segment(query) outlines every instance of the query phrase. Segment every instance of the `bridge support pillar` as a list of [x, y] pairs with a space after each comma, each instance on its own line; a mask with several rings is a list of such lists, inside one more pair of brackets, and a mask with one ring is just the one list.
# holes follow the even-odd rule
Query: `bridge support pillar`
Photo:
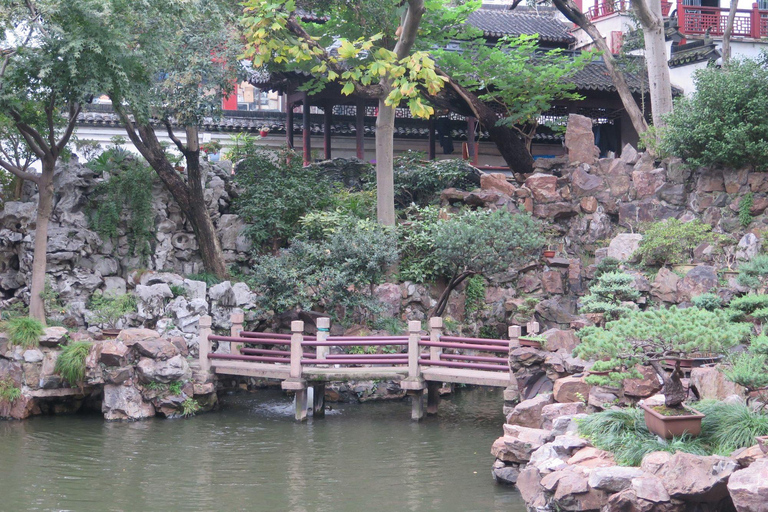
[[308, 394], [307, 387], [303, 389], [297, 390], [295, 392], [295, 420], [301, 422], [306, 421], [307, 417], [308, 401]]
[[424, 402], [423, 398], [424, 394], [424, 389], [414, 390], [408, 391], [408, 395], [411, 395], [412, 405], [411, 419], [414, 421], [419, 421], [423, 419], [425, 410], [424, 407]]
[[325, 383], [317, 383], [313, 385], [313, 418], [323, 418], [325, 415], [325, 406], [324, 402], [325, 392]]
[[440, 398], [439, 391], [441, 386], [441, 382], [432, 381], [427, 382], [427, 411], [426, 411], [428, 415], [437, 415]]

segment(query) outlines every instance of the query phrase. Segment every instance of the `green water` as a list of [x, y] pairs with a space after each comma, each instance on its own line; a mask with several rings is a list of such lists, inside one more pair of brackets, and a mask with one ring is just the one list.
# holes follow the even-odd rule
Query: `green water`
[[332, 406], [325, 419], [298, 424], [293, 421], [292, 404], [278, 390], [224, 396], [220, 410], [187, 420], [154, 420], [132, 423], [109, 423], [96, 416], [37, 417], [24, 422], [0, 422], [0, 511], [282, 511], [299, 512], [418, 511], [465, 512], [478, 511], [521, 512], [526, 509], [516, 490], [494, 484], [490, 472], [493, 459], [488, 450], [503, 425], [501, 390], [465, 389], [442, 401], [439, 416], [419, 423], [410, 422], [410, 405], [405, 401]]

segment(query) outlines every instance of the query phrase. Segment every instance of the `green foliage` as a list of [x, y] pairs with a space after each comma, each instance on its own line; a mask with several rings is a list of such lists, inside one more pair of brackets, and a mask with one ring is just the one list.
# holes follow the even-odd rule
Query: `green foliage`
[[752, 338], [750, 341], [749, 351], [754, 354], [759, 354], [768, 355], [768, 335], [762, 334]]
[[170, 383], [168, 387], [169, 391], [172, 395], [179, 395], [182, 393], [183, 383], [180, 381], [175, 381]]
[[466, 280], [466, 286], [464, 291], [465, 297], [465, 313], [470, 314], [482, 310], [485, 305], [485, 301], [486, 283], [484, 278], [479, 275], [475, 275]]
[[423, 207], [437, 202], [442, 191], [447, 188], [452, 187], [463, 189], [469, 188], [472, 183], [470, 179], [473, 173], [472, 167], [464, 161], [460, 159], [426, 161], [425, 154], [410, 151], [395, 160], [394, 171], [395, 204], [402, 208], [406, 208], [412, 205]]
[[208, 287], [213, 286], [220, 283], [222, 281], [215, 274], [206, 272], [195, 274], [187, 274], [186, 278], [193, 281], [201, 281], [205, 283]]
[[19, 317], [24, 317], [28, 316], [28, 308], [23, 302], [19, 301], [10, 304], [3, 309], [0, 313], [0, 321], [3, 321]]
[[604, 313], [606, 320], [613, 320], [629, 312], [632, 308], [621, 303], [630, 302], [639, 298], [640, 294], [635, 285], [635, 278], [631, 275], [621, 272], [607, 272], [600, 275], [595, 284], [590, 287], [590, 293], [583, 298], [581, 310], [588, 313]]
[[294, 241], [290, 247], [273, 256], [264, 256], [255, 268], [251, 281], [253, 287], [261, 292], [261, 305], [266, 309], [278, 312], [296, 309], [310, 310], [316, 307], [362, 307], [369, 310], [374, 306], [369, 293], [373, 286], [381, 281], [387, 268], [397, 259], [393, 231], [372, 221], [348, 221], [344, 228], [329, 234], [325, 239], [317, 241]]
[[428, 206], [423, 208], [411, 207], [406, 210], [406, 219], [397, 225], [398, 246], [400, 251], [399, 274], [400, 280], [420, 283], [433, 282], [442, 275], [442, 263], [435, 253], [435, 236], [440, 217], [440, 208], [433, 206]]
[[190, 417], [195, 415], [201, 408], [199, 403], [195, 399], [191, 398], [186, 398], [182, 403], [182, 415], [185, 417]]
[[93, 317], [94, 323], [112, 328], [114, 328], [118, 320], [128, 314], [136, 311], [137, 305], [135, 297], [129, 294], [118, 294], [114, 295], [94, 294], [90, 300], [89, 308], [93, 313]]
[[171, 284], [173, 285], [169, 285], [169, 287], [174, 298], [179, 297], [185, 297], [187, 292], [185, 287], [181, 285], [175, 285]]
[[694, 249], [703, 242], [715, 244], [723, 240], [721, 236], [711, 233], [712, 227], [696, 219], [688, 222], [682, 222], [674, 218], [670, 218], [663, 221], [652, 224], [646, 228], [636, 254], [642, 258], [641, 264], [650, 265], [658, 264], [663, 265], [685, 263], [692, 258]]
[[146, 258], [151, 254], [155, 228], [154, 215], [152, 208], [152, 184], [154, 173], [150, 167], [140, 160], [119, 149], [111, 148], [101, 154], [90, 166], [95, 170], [102, 169], [109, 173], [109, 178], [96, 186], [89, 208], [91, 226], [104, 239], [113, 239], [117, 237], [121, 219], [125, 219], [125, 232], [127, 236], [131, 253]]
[[768, 63], [765, 52], [759, 59], [733, 59], [727, 68], [704, 68], [694, 73], [695, 92], [690, 98], [682, 97], [677, 100], [674, 110], [667, 118], [668, 128], [664, 134], [662, 145], [666, 150], [696, 166], [721, 166], [735, 168], [751, 166], [758, 170], [765, 170], [768, 163], [768, 147], [765, 143], [768, 138], [768, 90], [764, 87], [768, 79]]
[[86, 360], [92, 344], [85, 342], [74, 342], [62, 348], [61, 352], [57, 358], [54, 371], [58, 374], [71, 385], [81, 384], [85, 380], [86, 366]]
[[145, 383], [145, 388], [152, 391], [162, 391], [166, 389], [166, 385], [155, 381], [153, 381], [146, 384]]
[[434, 235], [434, 251], [436, 259], [442, 263], [444, 276], [456, 276], [466, 273], [488, 275], [504, 271], [510, 267], [524, 263], [534, 254], [538, 253], [545, 243], [541, 222], [527, 214], [512, 214], [502, 210], [491, 211], [485, 210], [465, 210], [437, 223]]
[[739, 221], [742, 227], [746, 228], [751, 224], [752, 220], [752, 215], [750, 211], [753, 205], [754, 201], [754, 197], [752, 192], [748, 192], [741, 199], [739, 203]]
[[766, 372], [766, 364], [768, 364], [768, 356], [764, 354], [747, 352], [743, 352], [729, 357], [728, 365], [724, 366], [721, 371], [727, 380], [751, 390], [756, 390], [768, 386], [768, 372]]
[[729, 307], [732, 313], [732, 318], [739, 320], [751, 315], [758, 310], [768, 308], [768, 295], [760, 294], [748, 294], [734, 299], [730, 302]]
[[695, 297], [691, 299], [692, 304], [696, 307], [710, 311], [714, 311], [720, 309], [723, 304], [723, 300], [717, 295], [713, 293], [706, 293]]
[[532, 319], [535, 312], [535, 308], [541, 300], [535, 297], [526, 297], [523, 302], [518, 308], [515, 312], [514, 316], [514, 320], [522, 324], [526, 323]]
[[639, 466], [644, 456], [655, 451], [667, 451], [673, 453], [679, 451], [701, 455], [730, 455], [734, 450], [754, 445], [756, 436], [768, 435], [768, 416], [760, 410], [756, 410], [743, 403], [728, 403], [716, 401], [703, 401], [696, 404], [696, 409], [704, 414], [701, 435], [694, 439], [687, 435], [667, 441], [661, 440], [647, 430], [641, 409], [613, 409], [593, 414], [579, 421], [578, 433], [592, 442], [595, 447], [613, 452], [619, 465]]
[[604, 257], [596, 266], [594, 277], [598, 278], [604, 274], [611, 272], [615, 272], [619, 270], [621, 263], [618, 259], [611, 257]]
[[488, 45], [486, 40], [480, 38], [462, 42], [462, 51], [442, 50], [435, 51], [436, 58], [442, 69], [467, 89], [478, 94], [480, 99], [491, 104], [501, 112], [502, 116], [497, 124], [516, 130], [530, 142], [534, 136], [541, 114], [550, 110], [554, 102], [560, 100], [577, 100], [581, 98], [571, 77], [590, 63], [595, 57], [594, 52], [581, 52], [574, 56], [559, 49], [545, 51], [538, 48], [538, 34], [502, 38], [495, 46]]
[[281, 246], [297, 233], [300, 219], [311, 210], [320, 209], [329, 204], [334, 188], [333, 184], [324, 178], [318, 168], [311, 166], [303, 167], [300, 155], [287, 150], [274, 150], [262, 147], [254, 149], [237, 165], [236, 182], [243, 190], [236, 202], [237, 212], [248, 225], [247, 232], [257, 247], [266, 247], [272, 249]]
[[738, 284], [754, 290], [765, 286], [768, 275], [768, 255], [764, 254], [759, 254], [754, 256], [751, 260], [740, 265], [738, 269], [739, 273], [737, 280]]
[[673, 308], [645, 311], [634, 311], [619, 319], [607, 323], [605, 328], [590, 326], [577, 332], [582, 342], [574, 349], [574, 354], [584, 359], [600, 359], [604, 361], [600, 368], [614, 370], [607, 377], [615, 382], [636, 375], [635, 365], [644, 364], [653, 359], [674, 358], [697, 352], [721, 354], [746, 339], [751, 331], [751, 324], [729, 322], [729, 315], [723, 310], [709, 311], [693, 307], [683, 309]]
[[11, 403], [15, 402], [19, 398], [21, 397], [21, 389], [15, 385], [14, 381], [11, 377], [7, 377], [0, 380], [0, 403], [4, 402]]
[[25, 349], [29, 349], [37, 347], [39, 342], [39, 337], [44, 334], [44, 328], [42, 323], [38, 320], [26, 317], [18, 317], [5, 321], [9, 344], [19, 346]]
[[387, 332], [392, 335], [400, 335], [406, 332], [407, 328], [405, 322], [398, 318], [392, 317], [379, 317], [374, 322], [374, 328], [377, 330], [382, 330]]

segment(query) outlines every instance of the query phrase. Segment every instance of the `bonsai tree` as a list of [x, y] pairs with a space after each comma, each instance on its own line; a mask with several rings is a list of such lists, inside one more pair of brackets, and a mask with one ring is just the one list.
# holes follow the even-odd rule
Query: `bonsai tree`
[[742, 264], [738, 267], [739, 274], [737, 280], [738, 284], [754, 290], [765, 292], [768, 284], [768, 255], [762, 254], [758, 254], [749, 261]]
[[747, 350], [731, 357], [728, 365], [721, 369], [726, 379], [747, 389], [751, 393], [757, 393], [761, 403], [766, 404], [766, 387], [768, 387], [768, 336], [764, 335], [753, 337]]
[[712, 244], [720, 243], [726, 239], [725, 237], [712, 233], [712, 227], [698, 220], [683, 222], [677, 219], [671, 218], [652, 224], [646, 228], [635, 255], [641, 257], [641, 263], [646, 266], [657, 265], [663, 266], [668, 264], [672, 265], [684, 263], [692, 260], [694, 248], [705, 242]]
[[[607, 377], [591, 376], [586, 379], [595, 384], [607, 384], [606, 380], [616, 382], [629, 378], [636, 378], [640, 375], [635, 369], [636, 364], [646, 364], [651, 366], [662, 380], [666, 407], [679, 408], [688, 394], [681, 381], [683, 374], [679, 361], [688, 354], [695, 352], [705, 352], [721, 354], [742, 341], [750, 334], [751, 328], [749, 324], [730, 322], [728, 313], [722, 310], [712, 311], [696, 308], [679, 309], [674, 307], [649, 311], [634, 311], [620, 319], [607, 323], [606, 328], [586, 327], [579, 332], [581, 343], [574, 351], [575, 355], [585, 359], [599, 359], [593, 368], [597, 370], [611, 370]], [[662, 361], [674, 361], [674, 368], [670, 375], [662, 365]]]
[[628, 312], [633, 308], [623, 303], [634, 301], [641, 296], [634, 284], [635, 279], [632, 275], [621, 272], [607, 272], [600, 275], [595, 284], [590, 287], [590, 292], [582, 301], [581, 311], [588, 313], [603, 313], [607, 320], [614, 320]]

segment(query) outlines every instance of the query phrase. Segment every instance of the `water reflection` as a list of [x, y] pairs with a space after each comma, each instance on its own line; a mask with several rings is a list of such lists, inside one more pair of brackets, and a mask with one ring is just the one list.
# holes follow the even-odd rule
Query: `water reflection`
[[494, 485], [490, 476], [490, 445], [501, 430], [501, 391], [464, 390], [440, 404], [440, 416], [417, 424], [409, 421], [410, 407], [404, 402], [334, 406], [325, 419], [296, 425], [291, 404], [278, 390], [224, 397], [222, 410], [187, 420], [156, 420], [133, 423], [107, 423], [97, 416], [44, 417], [22, 422], [0, 422], [0, 510], [146, 511], [157, 510], [241, 510], [310, 512], [337, 512], [373, 510], [443, 511], [525, 511], [517, 491]]

